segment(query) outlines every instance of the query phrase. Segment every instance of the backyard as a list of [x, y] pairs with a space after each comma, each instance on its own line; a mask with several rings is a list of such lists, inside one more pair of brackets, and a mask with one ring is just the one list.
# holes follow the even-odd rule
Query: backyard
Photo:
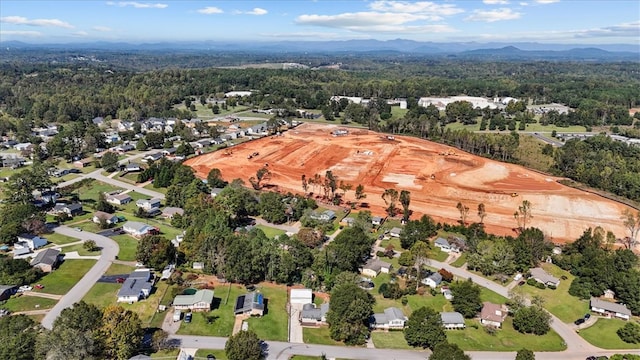
[[282, 230], [275, 228], [263, 225], [257, 225], [256, 227], [262, 230], [267, 237], [270, 238], [274, 238], [277, 236], [285, 234], [286, 232]]
[[124, 261], [135, 261], [137, 247], [138, 241], [134, 238], [128, 235], [117, 235], [110, 238], [118, 243], [119, 247], [118, 259]]
[[22, 296], [13, 296], [4, 303], [4, 305], [0, 305], [0, 307], [8, 310], [12, 312], [28, 311], [37, 310], [49, 309], [53, 307], [57, 302], [57, 300], [32, 296], [20, 295]]
[[[73, 259], [71, 260], [65, 260], [57, 269], [41, 278], [38, 283], [45, 286], [42, 292], [59, 295], [64, 295], [75, 285], [95, 263], [95, 260], [77, 259]], [[40, 290], [34, 289], [35, 292]]]

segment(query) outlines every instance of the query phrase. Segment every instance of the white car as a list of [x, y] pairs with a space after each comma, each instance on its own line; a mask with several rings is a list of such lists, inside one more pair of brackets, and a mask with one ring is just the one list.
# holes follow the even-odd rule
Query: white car
[[521, 273], [517, 273], [514, 277], [514, 281], [520, 281], [518, 280], [522, 279], [523, 275]]
[[22, 293], [20, 292], [32, 291], [33, 289], [33, 287], [26, 285], [24, 285], [19, 287], [17, 292]]

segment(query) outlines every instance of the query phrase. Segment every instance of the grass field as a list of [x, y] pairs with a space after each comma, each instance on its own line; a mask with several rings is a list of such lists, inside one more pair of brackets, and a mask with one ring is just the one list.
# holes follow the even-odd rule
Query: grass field
[[105, 273], [105, 275], [113, 275], [128, 274], [132, 272], [135, 268], [132, 266], [125, 265], [112, 263], [109, 268]]
[[84, 297], [83, 301], [101, 308], [111, 305], [115, 304], [116, 298], [118, 292], [121, 287], [121, 284], [113, 283], [103, 283], [99, 282], [94, 285]]
[[100, 193], [113, 191], [122, 189], [96, 180], [92, 180], [74, 192], [80, 195], [79, 196], [81, 201], [91, 203], [97, 202]]
[[548, 172], [551, 167], [554, 163], [553, 155], [546, 155], [542, 153], [542, 149], [546, 145], [543, 141], [532, 136], [521, 136], [519, 139], [519, 144], [515, 154], [516, 158], [520, 160], [526, 167], [532, 168], [544, 172]]
[[119, 260], [128, 261], [136, 261], [135, 256], [137, 248], [138, 241], [132, 237], [128, 235], [117, 235], [110, 238], [118, 243], [119, 247], [119, 251], [118, 258]]
[[68, 253], [72, 252], [77, 251], [79, 255], [84, 256], [97, 256], [101, 254], [101, 250], [95, 251], [89, 251], [84, 248], [83, 244], [75, 244], [77, 245], [66, 246], [61, 248], [62, 252], [64, 253]]
[[288, 337], [288, 324], [289, 316], [286, 310], [287, 300], [287, 291], [285, 286], [267, 284], [258, 287], [260, 291], [268, 301], [267, 306], [267, 313], [262, 317], [253, 317], [248, 319], [249, 328], [257, 334], [259, 338], [264, 340], [287, 341]]
[[232, 332], [235, 317], [233, 313], [236, 297], [246, 292], [245, 287], [235, 284], [221, 286], [214, 288], [214, 302], [212, 312], [194, 314], [191, 323], [187, 324], [183, 322], [180, 327], [178, 334], [183, 335], [197, 335], [220, 336], [230, 336]]
[[466, 257], [466, 253], [462, 253], [457, 259], [450, 264], [451, 266], [456, 267], [458, 268], [463, 266], [466, 262], [467, 261]]
[[[150, 354], [151, 359], [176, 359], [180, 351], [179, 349], [172, 349], [170, 350], [161, 350], [157, 352]], [[220, 359], [222, 358], [217, 358]]]
[[211, 354], [215, 356], [216, 360], [225, 360], [229, 359], [227, 358], [224, 350], [218, 349], [198, 349], [195, 355], [196, 360], [197, 359], [205, 359], [208, 354]]
[[595, 324], [586, 329], [580, 330], [580, 335], [591, 344], [600, 348], [607, 349], [640, 349], [640, 344], [632, 344], [622, 341], [615, 331], [622, 327], [627, 323], [625, 321], [618, 319], [612, 319], [598, 318]]
[[[220, 104], [220, 114], [213, 114], [213, 111], [205, 105], [202, 105], [199, 101], [193, 101], [192, 104], [194, 104], [196, 108], [196, 113], [192, 112], [199, 118], [205, 120], [212, 119], [218, 117], [223, 117], [229, 114], [240, 112], [249, 108], [245, 106], [236, 106], [235, 108], [229, 107], [228, 110], [223, 110]], [[176, 109], [186, 110], [184, 103], [174, 106], [175, 110]]]
[[276, 236], [282, 235], [286, 233], [285, 231], [275, 228], [263, 225], [257, 225], [256, 227], [262, 230], [268, 238], [273, 238]]
[[32, 296], [27, 296], [23, 295], [21, 296], [14, 296], [7, 300], [4, 305], [0, 305], [0, 308], [4, 308], [13, 312], [26, 311], [48, 309], [52, 308], [57, 302], [57, 300]]
[[81, 241], [78, 239], [74, 238], [63, 235], [56, 233], [52, 233], [50, 234], [43, 235], [49, 242], [54, 243], [57, 245], [62, 245], [74, 242]]
[[[561, 337], [552, 331], [543, 336], [529, 335], [522, 334], [513, 329], [510, 317], [503, 323], [503, 329], [498, 330], [494, 335], [488, 334], [483, 327], [475, 320], [467, 320], [467, 328], [463, 330], [450, 330], [446, 331], [447, 337], [449, 341], [456, 344], [466, 351], [516, 351], [522, 348], [526, 348], [535, 351], [560, 351], [566, 348]], [[403, 332], [399, 331], [395, 332], [372, 332], [372, 339], [376, 348], [405, 349], [412, 349], [406, 342]]]
[[59, 268], [48, 274], [37, 282], [45, 286], [44, 292], [59, 295], [64, 295], [75, 285], [96, 262], [95, 260], [86, 260], [65, 260], [59, 267]]
[[583, 316], [589, 309], [587, 301], [583, 301], [573, 296], [569, 295], [568, 290], [572, 281], [575, 277], [569, 273], [552, 264], [545, 263], [542, 266], [547, 272], [556, 277], [560, 278], [565, 275], [567, 280], [561, 280], [560, 284], [556, 290], [546, 289], [539, 289], [529, 285], [525, 285], [521, 287], [517, 287], [519, 291], [524, 291], [530, 298], [534, 295], [538, 295], [544, 299], [544, 307], [564, 322], [570, 323]]
[[344, 346], [344, 343], [335, 341], [336, 340], [331, 339], [329, 329], [327, 325], [322, 327], [315, 328], [305, 327], [303, 329], [303, 339], [304, 343], [318, 344], [325, 345]]
[[[554, 125], [550, 125], [544, 126], [538, 123], [532, 123], [526, 125], [526, 131], [541, 132], [546, 132], [550, 133], [554, 130], [558, 132], [585, 132], [586, 128], [583, 126], [579, 126], [559, 127]], [[463, 129], [470, 131], [480, 131], [480, 118], [478, 118], [478, 123], [471, 125], [465, 125], [459, 122], [451, 123], [447, 124], [446, 128], [454, 130]], [[511, 130], [506, 130], [502, 131], [496, 130], [490, 132], [495, 133], [509, 134]]]

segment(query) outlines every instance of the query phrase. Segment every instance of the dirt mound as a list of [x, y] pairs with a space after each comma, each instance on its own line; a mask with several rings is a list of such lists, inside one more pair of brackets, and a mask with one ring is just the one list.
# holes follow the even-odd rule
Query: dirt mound
[[[462, 202], [471, 209], [468, 221], [477, 221], [476, 210], [479, 203], [485, 203], [487, 213], [485, 224], [490, 232], [502, 234], [514, 234], [513, 229], [516, 225], [513, 215], [523, 200], [529, 200], [533, 207], [531, 225], [540, 228], [555, 241], [575, 240], [586, 228], [600, 225], [621, 237], [626, 235], [620, 217], [625, 205], [557, 183], [557, 178], [538, 173], [516, 165], [503, 163], [471, 155], [444, 145], [410, 137], [398, 136], [392, 141], [377, 133], [364, 130], [353, 131], [347, 136], [334, 137], [330, 134], [337, 126], [306, 123], [277, 137], [268, 137], [234, 146], [231, 156], [220, 151], [189, 159], [185, 164], [192, 167], [200, 178], [205, 178], [211, 168], [219, 168], [226, 180], [240, 178], [245, 181], [267, 162], [273, 175], [270, 184], [282, 191], [302, 192], [301, 179], [302, 174], [308, 177], [331, 170], [339, 179], [354, 185], [363, 184], [367, 195], [366, 201], [374, 215], [384, 216], [385, 204], [381, 195], [387, 187], [411, 191], [411, 209], [414, 213], [412, 219], [427, 214], [438, 220], [453, 223], [460, 218], [455, 204]], [[346, 200], [354, 201], [354, 191], [349, 191]], [[259, 152], [259, 156], [247, 159], [253, 152]]]

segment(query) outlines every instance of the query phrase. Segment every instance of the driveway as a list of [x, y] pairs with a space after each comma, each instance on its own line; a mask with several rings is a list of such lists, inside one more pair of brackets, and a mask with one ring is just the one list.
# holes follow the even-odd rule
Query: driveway
[[42, 321], [43, 328], [51, 329], [55, 320], [65, 308], [71, 307], [74, 303], [79, 302], [106, 271], [116, 257], [119, 251], [119, 247], [117, 243], [107, 237], [88, 232], [79, 232], [66, 226], [58, 226], [53, 229], [54, 232], [81, 240], [94, 240], [98, 246], [102, 248], [101, 256], [97, 262], [71, 290], [61, 298], [55, 306], [47, 313]]
[[289, 343], [304, 343], [303, 338], [303, 328], [300, 322], [300, 315], [304, 305], [295, 303], [290, 305], [289, 326]]

